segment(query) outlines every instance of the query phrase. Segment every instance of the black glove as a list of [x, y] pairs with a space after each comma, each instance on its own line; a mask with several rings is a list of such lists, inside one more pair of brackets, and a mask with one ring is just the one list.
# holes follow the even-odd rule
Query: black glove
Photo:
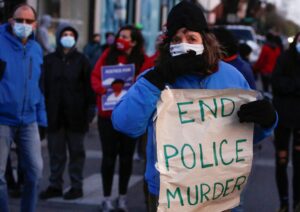
[[205, 68], [203, 57], [202, 55], [195, 55], [195, 51], [191, 51], [188, 53], [173, 57], [161, 62], [158, 66], [144, 75], [145, 78], [160, 89], [163, 90], [165, 86], [166, 83], [173, 83], [175, 82], [177, 77], [178, 77], [185, 74], [193, 74], [197, 73], [200, 74], [205, 71], [204, 66]]
[[276, 112], [273, 106], [270, 101], [264, 100], [259, 100], [251, 102], [241, 105], [240, 109], [237, 114], [239, 118], [240, 122], [253, 122], [257, 124], [258, 124], [264, 128], [268, 128], [272, 126], [275, 123], [276, 119]]
[[40, 126], [38, 127], [40, 138], [41, 141], [45, 139], [46, 137], [47, 132], [47, 128], [42, 126]]

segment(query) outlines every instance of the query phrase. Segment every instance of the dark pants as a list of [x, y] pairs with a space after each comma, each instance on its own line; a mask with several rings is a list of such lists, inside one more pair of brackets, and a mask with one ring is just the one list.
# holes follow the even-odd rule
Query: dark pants
[[84, 163], [85, 159], [84, 138], [85, 133], [79, 133], [68, 131], [70, 130], [61, 129], [60, 131], [53, 133], [48, 133], [48, 147], [50, 159], [50, 170], [51, 172], [49, 180], [51, 184], [49, 185], [62, 190], [63, 185], [63, 175], [67, 159], [67, 149], [69, 154], [69, 160], [68, 169], [71, 182], [71, 186], [76, 189], [82, 189], [83, 171]]
[[153, 195], [155, 194], [148, 193], [148, 206], [147, 211], [150, 212], [155, 212], [157, 211], [159, 196]]
[[271, 74], [261, 74], [262, 83], [263, 87], [263, 91], [265, 92], [269, 92], [269, 89], [271, 85]]
[[[287, 168], [289, 160], [289, 155], [290, 137], [293, 133], [292, 157], [293, 161], [292, 160], [293, 168], [293, 189], [294, 205], [300, 201], [300, 129], [296, 129], [286, 128], [279, 125], [275, 130], [275, 136], [276, 158], [276, 181], [280, 198], [281, 205], [288, 205], [288, 199], [289, 201], [288, 192], [288, 181]], [[283, 150], [287, 154], [282, 155]]]
[[18, 161], [17, 162], [17, 179], [14, 178], [13, 172], [13, 168], [11, 158], [11, 152], [7, 160], [6, 172], [5, 175], [8, 187], [8, 189], [20, 189], [20, 188], [23, 183], [24, 179], [22, 171], [20, 165], [20, 158], [18, 150], [18, 148], [16, 148], [16, 153]]
[[111, 191], [114, 173], [114, 170], [117, 156], [119, 156], [119, 194], [123, 195], [127, 193], [128, 184], [132, 171], [133, 154], [135, 149], [136, 139], [131, 138], [115, 130], [114, 129], [110, 118], [102, 118], [98, 116], [98, 128], [101, 140], [102, 149], [103, 155], [101, 171], [104, 191], [104, 196], [111, 196]]

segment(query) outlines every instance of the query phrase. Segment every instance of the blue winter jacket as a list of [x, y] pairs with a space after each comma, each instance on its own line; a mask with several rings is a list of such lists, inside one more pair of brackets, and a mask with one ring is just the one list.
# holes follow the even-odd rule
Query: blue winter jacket
[[[161, 92], [158, 88], [142, 77], [137, 80], [137, 81], [129, 90], [116, 106], [112, 115], [112, 121], [115, 129], [124, 133], [132, 137], [138, 137], [148, 130], [147, 147], [147, 163], [145, 175], [150, 193], [157, 195], [159, 194], [159, 172], [155, 169], [156, 157], [155, 140], [153, 121], [153, 116], [156, 110], [157, 103], [160, 98]], [[184, 89], [217, 89], [236, 88], [250, 90], [249, 86], [247, 82], [240, 72], [238, 71], [232, 66], [224, 62], [219, 62], [219, 70], [215, 73], [204, 78], [199, 76], [191, 75], [185, 75], [177, 79], [175, 83], [169, 87], [171, 88]], [[272, 133], [273, 128], [263, 130], [256, 127], [254, 138], [256, 140], [261, 140]]]
[[40, 87], [41, 66], [43, 62], [42, 57], [43, 56], [42, 51], [38, 43], [33, 38], [32, 34], [25, 46], [17, 37], [12, 34], [10, 24], [5, 24], [0, 26], [0, 60], [1, 64], [0, 87], [0, 124], [4, 125], [15, 126], [27, 124], [35, 122], [42, 126], [47, 126], [46, 114], [44, 100]]

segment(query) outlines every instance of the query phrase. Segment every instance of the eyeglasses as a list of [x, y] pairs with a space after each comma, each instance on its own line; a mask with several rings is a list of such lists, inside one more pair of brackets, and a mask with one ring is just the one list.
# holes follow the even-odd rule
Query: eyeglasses
[[27, 24], [32, 24], [36, 21], [32, 19], [15, 18], [13, 19], [18, 23], [24, 23], [25, 22]]

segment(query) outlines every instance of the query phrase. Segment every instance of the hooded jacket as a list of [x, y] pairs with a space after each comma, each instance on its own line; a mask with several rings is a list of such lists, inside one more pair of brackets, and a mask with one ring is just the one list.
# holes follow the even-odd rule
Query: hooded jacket
[[[90, 76], [91, 68], [88, 59], [74, 47], [66, 54], [63, 53], [63, 48], [59, 42], [55, 52], [44, 57], [44, 72], [43, 81], [45, 92], [46, 106], [49, 123], [48, 127], [48, 131], [53, 132], [57, 131], [62, 127], [66, 128], [74, 132], [86, 132], [88, 129], [88, 115], [90, 106], [95, 104], [94, 101], [94, 95], [90, 86]], [[73, 27], [67, 26], [61, 30], [57, 39], [59, 39], [64, 31], [69, 30], [76, 32], [75, 35], [77, 41], [78, 35], [77, 31]]]
[[41, 66], [43, 62], [42, 51], [39, 45], [34, 40], [33, 35], [31, 35], [25, 45], [22, 44], [21, 40], [12, 34], [12, 29], [10, 24], [5, 24], [0, 27], [0, 124], [13, 126], [17, 126], [37, 122], [42, 126], [46, 126], [47, 123], [44, 100], [40, 87]]

